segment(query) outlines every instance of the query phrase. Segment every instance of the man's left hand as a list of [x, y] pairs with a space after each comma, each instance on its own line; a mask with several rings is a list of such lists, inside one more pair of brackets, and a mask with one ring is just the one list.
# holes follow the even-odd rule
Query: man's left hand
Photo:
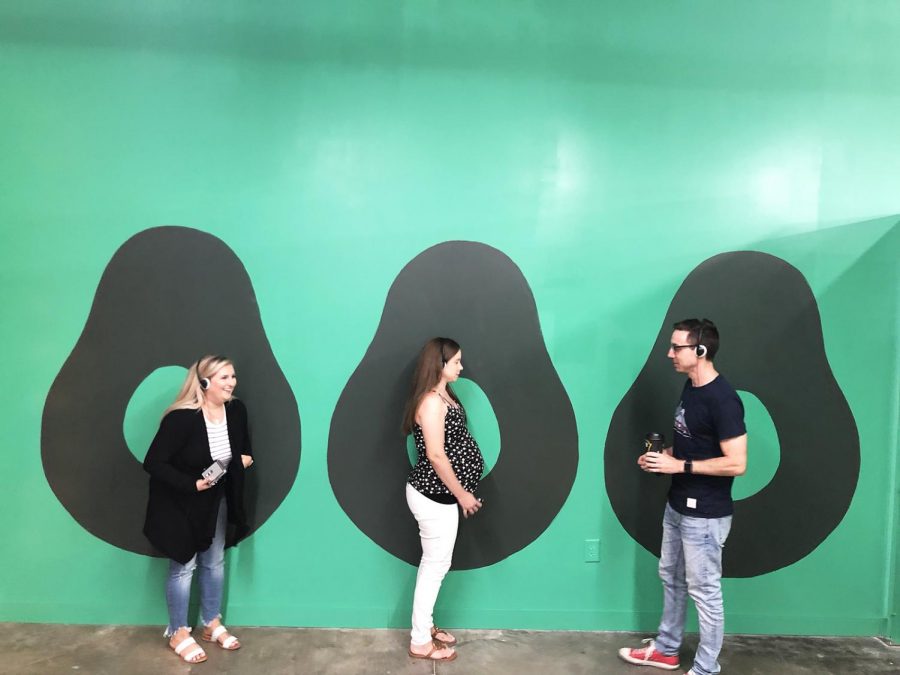
[[672, 474], [682, 473], [684, 464], [683, 460], [677, 459], [666, 453], [648, 452], [641, 456], [638, 463], [645, 472], [653, 473]]

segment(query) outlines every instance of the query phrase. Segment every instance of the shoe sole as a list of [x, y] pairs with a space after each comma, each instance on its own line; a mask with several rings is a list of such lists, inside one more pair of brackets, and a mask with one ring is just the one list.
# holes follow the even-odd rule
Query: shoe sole
[[450, 657], [438, 658], [434, 658], [429, 655], [424, 655], [415, 653], [409, 650], [408, 652], [409, 657], [416, 659], [435, 662], [449, 662], [453, 661], [458, 657], [458, 653], [454, 651]]
[[652, 667], [667, 670], [675, 670], [679, 668], [681, 664], [670, 665], [652, 661], [632, 658], [629, 654], [631, 648], [621, 648], [618, 653], [619, 657], [625, 661], [634, 665]]

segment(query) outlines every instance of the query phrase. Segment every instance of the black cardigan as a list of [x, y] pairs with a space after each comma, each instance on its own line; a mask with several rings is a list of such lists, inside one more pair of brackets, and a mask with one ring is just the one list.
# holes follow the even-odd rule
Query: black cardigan
[[225, 546], [233, 546], [249, 532], [243, 502], [244, 469], [241, 454], [251, 455], [246, 408], [241, 401], [232, 398], [225, 407], [232, 458], [224, 478], [209, 490], [197, 491], [196, 482], [212, 461], [205, 421], [201, 410], [187, 409], [173, 410], [164, 417], [142, 465], [150, 475], [149, 495], [144, 532], [151, 544], [168, 557], [184, 565], [199, 551], [208, 549], [214, 536], [219, 503], [224, 493], [227, 505], [228, 521]]

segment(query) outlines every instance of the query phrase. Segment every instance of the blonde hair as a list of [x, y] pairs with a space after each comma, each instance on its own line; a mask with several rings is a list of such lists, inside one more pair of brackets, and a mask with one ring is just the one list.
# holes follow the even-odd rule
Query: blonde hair
[[163, 413], [163, 417], [173, 410], [186, 409], [199, 409], [206, 401], [205, 391], [201, 384], [200, 379], [210, 379], [222, 368], [232, 364], [231, 360], [224, 356], [218, 355], [206, 355], [191, 365], [181, 388], [173, 403], [169, 405]]

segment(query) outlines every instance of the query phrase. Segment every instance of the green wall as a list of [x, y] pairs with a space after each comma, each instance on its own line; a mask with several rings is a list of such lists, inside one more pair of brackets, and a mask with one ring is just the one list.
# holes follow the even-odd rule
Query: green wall
[[[373, 337], [389, 286], [403, 266], [426, 248], [447, 240], [475, 240], [500, 249], [519, 266], [533, 290], [547, 347], [576, 412], [580, 468], [567, 504], [542, 536], [528, 547], [490, 568], [450, 573], [436, 615], [446, 625], [554, 629], [653, 630], [662, 604], [653, 557], [629, 538], [615, 517], [603, 489], [603, 444], [612, 412], [641, 369], [679, 283], [702, 261], [724, 251], [755, 250], [779, 256], [803, 272], [818, 301], [828, 359], [858, 424], [862, 463], [857, 492], [845, 519], [824, 543], [805, 559], [763, 577], [725, 580], [729, 632], [887, 635], [897, 640], [897, 506], [900, 183], [900, 6], [892, 2], [521, 2], [115, 3], [0, 3], [0, 276], [3, 391], [0, 491], [8, 518], [1, 550], [0, 621], [164, 623], [164, 562], [121, 551], [83, 530], [54, 497], [42, 472], [40, 419], [47, 390], [81, 333], [101, 274], [117, 248], [138, 231], [172, 223], [219, 236], [241, 258], [252, 280], [268, 339], [296, 397], [303, 424], [302, 459], [295, 487], [269, 522], [230, 556], [226, 618], [236, 624], [328, 626], [405, 626], [416, 571], [372, 543], [343, 513], [330, 490], [326, 461], [329, 424], [337, 399]], [[169, 369], [141, 388], [126, 420], [129, 441], [146, 443], [178, 371]], [[764, 410], [751, 414], [750, 473], [735, 484], [742, 497], [762, 487], [779, 451]], [[584, 539], [601, 541], [600, 563], [584, 563]]]

